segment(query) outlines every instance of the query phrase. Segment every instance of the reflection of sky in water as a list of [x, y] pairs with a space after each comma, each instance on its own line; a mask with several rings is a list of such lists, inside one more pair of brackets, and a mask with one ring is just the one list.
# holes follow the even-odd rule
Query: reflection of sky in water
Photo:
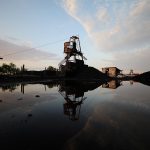
[[[46, 86], [39, 84], [25, 85], [24, 90], [24, 94], [20, 92], [22, 86], [17, 86], [14, 91], [10, 92], [8, 90], [4, 91], [0, 90], [0, 98], [2, 101], [0, 104], [0, 134], [2, 143], [12, 145], [18, 141], [19, 141], [21, 145], [24, 144], [23, 149], [29, 148], [33, 149], [33, 147], [37, 148], [42, 145], [44, 147], [54, 145], [59, 149], [63, 147], [70, 149], [107, 149], [146, 149], [150, 146], [149, 142], [150, 130], [149, 128], [150, 124], [150, 104], [149, 100], [150, 96], [149, 87], [138, 83], [131, 85], [127, 82], [123, 82], [123, 85], [116, 89], [102, 88], [102, 86], [92, 91], [85, 92], [84, 96], [88, 98], [82, 103], [81, 107], [79, 120], [75, 121], [68, 120], [68, 116], [64, 115], [63, 104], [66, 102], [58, 91], [58, 87]], [[35, 96], [39, 94], [39, 98]], [[22, 142], [26, 140], [26, 143]]]

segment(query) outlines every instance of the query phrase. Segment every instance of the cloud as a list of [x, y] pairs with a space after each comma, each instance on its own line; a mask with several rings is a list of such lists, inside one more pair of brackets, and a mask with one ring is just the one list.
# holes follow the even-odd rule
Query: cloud
[[[88, 3], [88, 1], [70, 0], [63, 0], [63, 6], [66, 12], [72, 17], [80, 23], [87, 33], [89, 37], [99, 51], [111, 54], [116, 60], [114, 64], [117, 62], [118, 58], [123, 56], [125, 52], [130, 52], [132, 57], [125, 55], [128, 59], [124, 59], [123, 57], [124, 63], [133, 62], [134, 66], [137, 64], [132, 60], [133, 58], [137, 60], [139, 65], [147, 69], [147, 65], [144, 67], [144, 62], [146, 65], [147, 57], [138, 51], [140, 50], [146, 54], [148, 52], [147, 48], [150, 48], [150, 27], [149, 29], [150, 23], [150, 5], [149, 0], [144, 0], [122, 1], [102, 1], [94, 0], [92, 4], [92, 2]], [[139, 66], [138, 70], [139, 69], [143, 70]], [[140, 61], [143, 63], [140, 65]], [[119, 59], [121, 62], [123, 60]], [[128, 62], [124, 62], [127, 60]], [[119, 53], [119, 55], [116, 54]]]
[[76, 0], [64, 0], [64, 8], [66, 8], [66, 12], [68, 9], [68, 13], [73, 16], [74, 16], [75, 13], [76, 15], [77, 9], [77, 5]]
[[[45, 52], [41, 50], [27, 46], [23, 45], [19, 45], [12, 43], [9, 41], [4, 40], [0, 39], [0, 56], [3, 57], [2, 63], [3, 62], [7, 63], [12, 62], [14, 62], [16, 65], [21, 66], [23, 64], [31, 68], [39, 68], [37, 69], [43, 68], [49, 65], [53, 65], [54, 61], [56, 61], [58, 60], [58, 56], [56, 54], [52, 53]], [[53, 64], [50, 64], [51, 63]]]
[[135, 73], [139, 72], [140, 73], [144, 71], [149, 71], [150, 69], [150, 63], [149, 59], [150, 53], [150, 48], [142, 48], [144, 49], [139, 49], [134, 51], [126, 52], [118, 52], [114, 54], [114, 58], [113, 63], [114, 66], [118, 66], [119, 68], [123, 68], [125, 69], [124, 73], [129, 73], [130, 69], [133, 69]]
[[[127, 6], [127, 10], [130, 12], [125, 11], [126, 7], [124, 7], [125, 3], [122, 2], [122, 7], [120, 3], [120, 6], [122, 9], [111, 11], [114, 15], [110, 14], [110, 12], [110, 6], [106, 7], [107, 6], [103, 5], [97, 8], [94, 4], [90, 4], [94, 6], [96, 11], [90, 10], [84, 10], [81, 6], [81, 5], [78, 0], [66, 0], [68, 1], [64, 1], [64, 4], [66, 12], [78, 21], [80, 22], [80, 23], [84, 28], [87, 32], [90, 37], [101, 50], [106, 51], [113, 51], [125, 49], [133, 49], [137, 47], [137, 45], [141, 47], [149, 42], [150, 36], [150, 27], [149, 29], [150, 21], [150, 4], [147, 0], [143, 1], [139, 1], [136, 3], [132, 3]], [[115, 1], [113, 5], [112, 3], [112, 7], [115, 8], [116, 6]], [[126, 13], [127, 15], [126, 16], [119, 14], [122, 13]], [[110, 19], [108, 18], [112, 17], [115, 19]], [[81, 14], [87, 14], [87, 16], [83, 15]], [[82, 5], [86, 5], [85, 2]], [[132, 9], [129, 8], [132, 6]]]
[[101, 8], [103, 9], [99, 9], [96, 14], [97, 20], [99, 20], [101, 22], [107, 22], [109, 18], [109, 16], [108, 12], [106, 8]]
[[30, 41], [24, 41], [14, 37], [8, 36], [4, 38], [4, 41], [6, 41], [10, 43], [12, 43], [19, 46], [19, 45], [22, 46], [32, 47], [32, 42]]
[[62, 5], [65, 10], [67, 13], [81, 24], [87, 32], [87, 33], [90, 32], [91, 29], [93, 29], [94, 22], [91, 20], [90, 20], [91, 18], [87, 15], [85, 15], [86, 12], [85, 11], [81, 12], [79, 11], [81, 11], [80, 7], [81, 7], [79, 2], [76, 0], [63, 0], [62, 3], [63, 1]]

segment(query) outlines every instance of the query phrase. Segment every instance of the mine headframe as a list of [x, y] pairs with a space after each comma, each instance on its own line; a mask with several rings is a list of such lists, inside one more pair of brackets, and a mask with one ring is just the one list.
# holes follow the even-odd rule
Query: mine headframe
[[64, 43], [64, 53], [68, 55], [68, 54], [71, 55], [80, 55], [83, 60], [83, 55], [81, 51], [81, 49], [79, 37], [75, 36], [72, 36], [72, 38], [71, 36], [69, 41]]
[[69, 41], [64, 43], [64, 52], [66, 55], [64, 59], [65, 60], [62, 60], [59, 64], [59, 66], [63, 65], [65, 62], [69, 62], [71, 57], [73, 56], [75, 61], [77, 59], [83, 60], [81, 61], [87, 60], [83, 55], [82, 51], [81, 50], [80, 42], [79, 37], [75, 36], [71, 36]]

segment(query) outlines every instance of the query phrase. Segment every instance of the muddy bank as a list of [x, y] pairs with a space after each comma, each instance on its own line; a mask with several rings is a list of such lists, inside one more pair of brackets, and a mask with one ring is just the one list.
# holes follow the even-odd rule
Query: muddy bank
[[66, 76], [68, 77], [61, 75], [58, 71], [58, 73], [52, 76], [44, 75], [45, 76], [37, 75], [28, 75], [24, 74], [20, 75], [0, 75], [0, 83], [5, 82], [36, 82], [52, 80], [82, 80], [86, 81], [93, 80], [107, 80], [108, 78], [108, 76], [107, 76], [98, 70], [92, 67], [88, 67], [86, 68], [85, 68], [78, 70], [78, 72], [71, 76]]
[[133, 80], [141, 83], [146, 85], [150, 86], [150, 71], [143, 73], [135, 77], [134, 78]]

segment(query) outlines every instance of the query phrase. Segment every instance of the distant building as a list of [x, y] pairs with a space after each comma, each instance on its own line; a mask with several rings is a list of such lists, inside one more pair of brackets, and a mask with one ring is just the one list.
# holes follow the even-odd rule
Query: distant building
[[102, 68], [102, 72], [106, 74], [111, 77], [115, 77], [122, 73], [122, 70], [121, 70], [116, 67], [104, 67], [106, 68]]

